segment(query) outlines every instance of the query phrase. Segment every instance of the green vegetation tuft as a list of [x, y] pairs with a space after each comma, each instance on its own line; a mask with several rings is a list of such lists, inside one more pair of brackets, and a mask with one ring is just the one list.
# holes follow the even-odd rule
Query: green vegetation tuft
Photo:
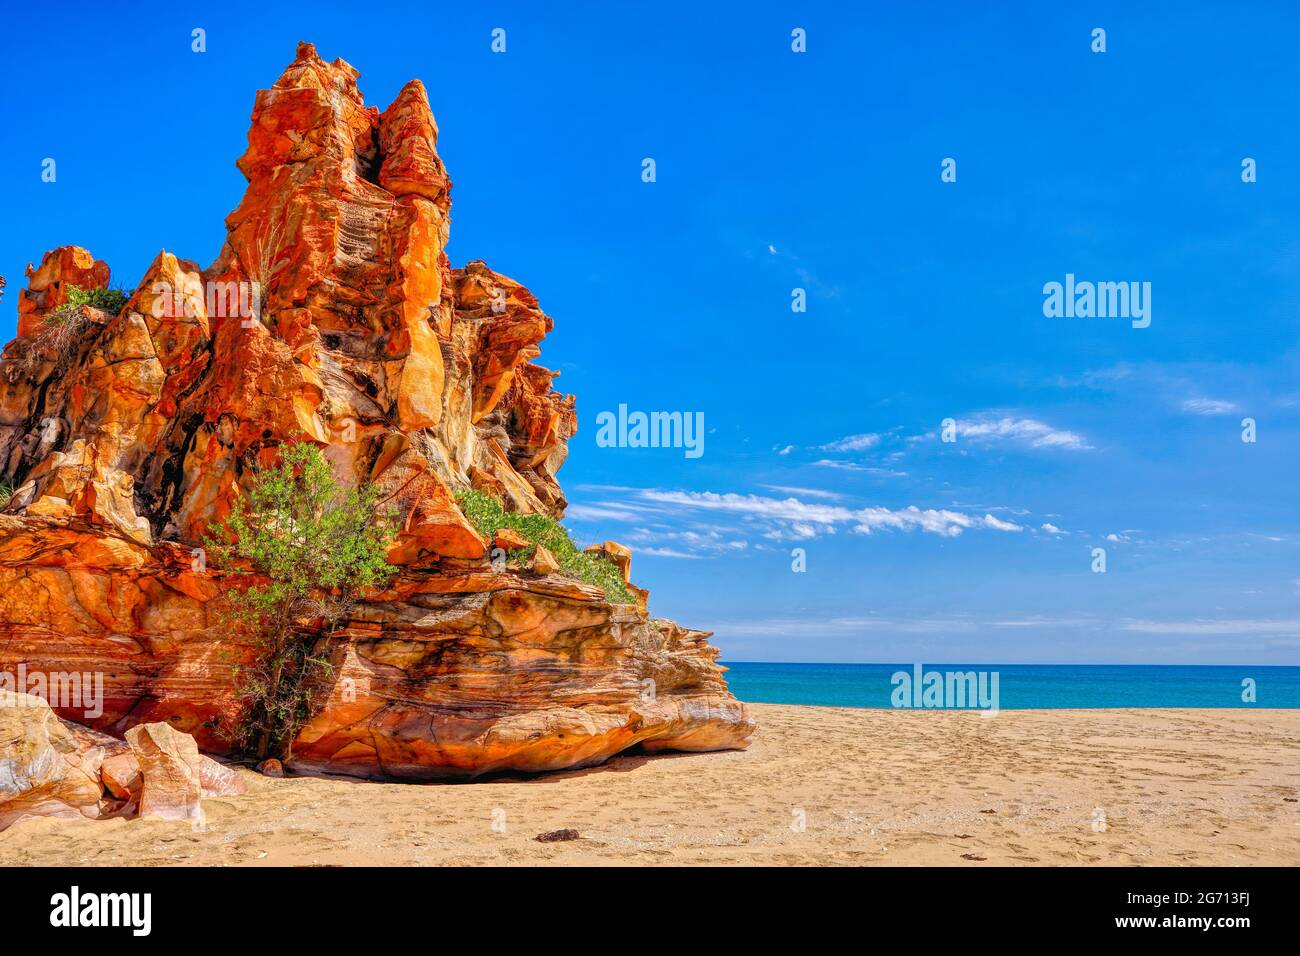
[[501, 527], [517, 532], [532, 543], [532, 547], [510, 552], [508, 558], [527, 560], [539, 544], [551, 552], [564, 572], [588, 584], [601, 588], [611, 603], [635, 603], [636, 599], [625, 583], [617, 566], [605, 559], [586, 554], [577, 547], [566, 528], [554, 519], [542, 514], [519, 514], [506, 512], [501, 501], [475, 489], [456, 494], [457, 502], [466, 518], [479, 532], [490, 540]]
[[72, 285], [67, 288], [67, 302], [65, 308], [78, 309], [83, 306], [90, 306], [117, 315], [124, 309], [131, 296], [131, 291], [119, 289], [85, 289]]
[[130, 299], [131, 292], [119, 289], [84, 289], [71, 284], [67, 289], [67, 302], [44, 317], [40, 325], [28, 340], [16, 340], [8, 359], [16, 373], [29, 374], [39, 368], [44, 361], [53, 360], [55, 374], [67, 371], [83, 344], [84, 333], [95, 325], [82, 311], [84, 305], [119, 315]]
[[[291, 758], [293, 739], [318, 709], [334, 677], [332, 659], [337, 633], [365, 592], [386, 586], [398, 569], [388, 564], [385, 556], [396, 530], [393, 516], [379, 510], [380, 491], [371, 484], [349, 489], [338, 483], [322, 451], [307, 442], [281, 446], [279, 465], [255, 468], [247, 493], [223, 525], [213, 523], [206, 545], [226, 569], [226, 627], [251, 635], [256, 660], [233, 668], [237, 691], [246, 708], [235, 721], [215, 728], [239, 748], [263, 758], [272, 750], [283, 760]], [[323, 631], [301, 625], [311, 619], [323, 621]], [[258, 582], [242, 587], [239, 578]]]

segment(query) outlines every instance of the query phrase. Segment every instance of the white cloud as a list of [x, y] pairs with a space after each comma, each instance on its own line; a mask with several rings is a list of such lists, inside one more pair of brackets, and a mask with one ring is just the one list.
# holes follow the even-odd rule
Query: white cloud
[[1057, 448], [1069, 450], [1087, 450], [1091, 448], [1083, 436], [1075, 432], [1054, 427], [1036, 419], [997, 415], [990, 413], [984, 413], [971, 419], [957, 420], [956, 433], [958, 445], [963, 441], [988, 444], [1003, 442], [1027, 445], [1034, 448]]
[[636, 549], [636, 555], [643, 555], [677, 559], [698, 560], [703, 558], [703, 555], [690, 553], [668, 548], [646, 547]]
[[637, 493], [641, 499], [657, 503], [675, 505], [696, 510], [717, 511], [788, 521], [801, 521], [831, 525], [849, 520], [854, 512], [842, 506], [807, 503], [791, 496], [783, 499], [731, 493], [666, 491], [657, 489], [642, 489]]
[[730, 529], [698, 524], [687, 528], [662, 526], [638, 527], [619, 537], [622, 542], [631, 546], [636, 552], [664, 557], [691, 558], [715, 557], [721, 554], [742, 552], [748, 548], [748, 541], [736, 537]]
[[1086, 632], [1109, 632], [1116, 628], [1128, 632], [1192, 637], [1241, 635], [1269, 638], [1278, 646], [1296, 646], [1300, 641], [1300, 620], [1243, 619], [1229, 620], [1180, 620], [1158, 621], [1129, 619], [1114, 621], [1081, 614], [1054, 616], [1028, 615], [1021, 617], [983, 619], [969, 615], [954, 615], [888, 618], [867, 615], [817, 616], [812, 614], [796, 617], [778, 617], [719, 622], [711, 626], [721, 636], [806, 636], [851, 635], [870, 632], [933, 634], [985, 632], [990, 628], [1059, 630], [1068, 629]]
[[781, 456], [787, 456], [794, 450], [796, 446], [792, 445], [786, 445], [778, 450], [777, 454]]
[[911, 531], [916, 529], [946, 537], [957, 537], [963, 530], [980, 527], [1002, 531], [1019, 531], [1024, 529], [1013, 523], [1001, 521], [988, 514], [981, 518], [945, 509], [921, 509], [911, 505], [907, 509], [867, 508], [857, 512], [858, 521], [852, 530], [862, 534], [871, 534], [878, 530], [896, 530]]
[[906, 477], [908, 473], [904, 471], [880, 467], [863, 465], [858, 463], [844, 460], [823, 459], [813, 462], [814, 467], [823, 467], [866, 474], [879, 477]]
[[765, 484], [765, 488], [790, 495], [838, 500], [844, 497], [841, 493], [826, 490], [809, 488], [800, 486], [793, 486]]
[[1068, 535], [1068, 532], [1064, 531], [1058, 527], [1050, 523], [1045, 522], [1040, 526], [1043, 531], [1056, 535]]
[[871, 534], [878, 530], [898, 530], [911, 531], [916, 529], [946, 537], [957, 537], [963, 530], [980, 527], [1002, 531], [1020, 531], [1021, 527], [1009, 522], [1003, 522], [987, 514], [981, 519], [959, 512], [942, 509], [919, 509], [914, 505], [905, 509], [869, 508], [857, 512], [858, 522], [853, 529], [856, 533]]
[[1024, 530], [1023, 526], [1010, 522], [1000, 520], [990, 514], [986, 514], [983, 519], [983, 523], [984, 527], [1002, 531], [1012, 531], [1016, 532]]
[[1262, 634], [1288, 636], [1300, 635], [1300, 620], [1233, 619], [1225, 620], [1214, 620], [1196, 619], [1188, 621], [1166, 621], [1132, 620], [1121, 625], [1123, 630], [1155, 634], [1216, 635], [1257, 635]]
[[710, 625], [716, 633], [723, 636], [811, 636], [822, 637], [834, 634], [850, 635], [863, 632], [886, 630], [892, 633], [938, 634], [974, 631], [978, 626], [976, 622], [960, 618], [929, 618], [891, 619], [861, 616], [820, 617], [802, 616], [795, 618], [766, 618], [722, 622]]
[[1075, 616], [1071, 617], [1051, 617], [1039, 615], [1025, 617], [987, 621], [988, 626], [1008, 628], [1035, 628], [1052, 629], [1087, 627], [1096, 628], [1097, 620], [1093, 618]]
[[878, 445], [881, 440], [881, 435], [872, 433], [865, 433], [848, 436], [820, 446], [821, 450], [839, 452], [847, 452], [868, 450]]
[[602, 521], [631, 522], [642, 520], [644, 516], [642, 512], [631, 506], [620, 504], [609, 504], [600, 503], [592, 505], [572, 504], [565, 510], [565, 518], [577, 521], [597, 522]]
[[1182, 406], [1183, 410], [1190, 413], [1205, 416], [1232, 414], [1239, 410], [1239, 406], [1231, 402], [1220, 400], [1204, 398], [1193, 398], [1183, 401]]
[[728, 528], [724, 536], [715, 527], [705, 535], [675, 529], [690, 525], [692, 512], [736, 517], [747, 530], [771, 541], [806, 540], [837, 533], [842, 527], [867, 536], [881, 531], [922, 532], [951, 538], [973, 529], [1013, 532], [1023, 531], [1023, 526], [985, 514], [981, 516], [945, 509], [921, 509], [914, 505], [899, 509], [884, 507], [851, 508], [842, 504], [802, 500], [794, 495], [782, 498], [748, 494], [639, 489], [630, 492], [634, 499], [629, 502], [603, 502], [575, 509], [582, 519], [625, 513], [634, 521], [644, 521], [644, 512], [654, 512], [663, 525], [660, 529], [641, 527], [633, 532], [647, 543], [657, 545], [670, 541], [690, 547], [693, 553], [735, 547], [724, 539], [742, 537], [744, 533]]

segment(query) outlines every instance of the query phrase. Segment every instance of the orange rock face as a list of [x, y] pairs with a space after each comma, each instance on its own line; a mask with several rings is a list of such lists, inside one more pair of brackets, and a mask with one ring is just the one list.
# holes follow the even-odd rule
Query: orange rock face
[[[119, 315], [87, 307], [68, 320], [66, 288], [107, 288], [109, 267], [73, 245], [48, 252], [20, 295], [19, 333], [0, 360], [0, 479], [17, 489], [0, 513], [0, 669], [102, 674], [102, 714], [55, 704], [61, 715], [119, 735], [140, 723], [163, 722], [195, 736], [205, 750], [223, 749], [209, 722], [237, 710], [229, 671], [250, 649], [221, 623], [222, 574], [198, 550], [210, 523], [230, 514], [255, 463], [270, 464], [284, 441], [315, 442], [344, 482], [374, 482], [403, 520], [388, 560], [403, 567], [389, 591], [363, 601], [346, 624], [332, 699], [294, 742], [295, 768], [366, 776], [429, 779], [505, 770], [543, 770], [594, 764], [626, 748], [705, 750], [745, 746], [754, 727], [747, 711], [729, 693], [706, 634], [648, 620], [641, 606], [610, 606], [601, 593], [558, 575], [492, 568], [490, 547], [459, 512], [455, 492], [473, 487], [499, 496], [512, 511], [562, 516], [566, 503], [556, 477], [576, 428], [575, 399], [552, 390], [555, 374], [533, 363], [552, 322], [528, 290], [477, 261], [453, 270], [446, 257], [451, 183], [436, 149], [438, 131], [422, 84], [411, 81], [385, 112], [365, 105], [352, 67], [303, 45], [279, 81], [256, 97], [247, 149], [237, 162], [249, 183], [216, 261], [208, 269], [161, 251]], [[609, 541], [600, 549], [627, 573], [630, 554]]]

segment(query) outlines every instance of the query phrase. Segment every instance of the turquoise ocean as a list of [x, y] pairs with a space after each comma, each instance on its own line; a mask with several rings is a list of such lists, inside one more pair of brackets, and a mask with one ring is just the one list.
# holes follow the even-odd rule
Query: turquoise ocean
[[[1300, 666], [1124, 665], [1038, 665], [1016, 664], [984, 665], [922, 663], [925, 671], [997, 672], [1001, 709], [1093, 708], [1300, 708]], [[850, 707], [889, 708], [895, 686], [890, 679], [899, 670], [912, 675], [914, 664], [721, 662], [729, 668], [726, 678], [734, 695], [745, 702]], [[1242, 700], [1247, 679], [1254, 682], [1255, 703]]]

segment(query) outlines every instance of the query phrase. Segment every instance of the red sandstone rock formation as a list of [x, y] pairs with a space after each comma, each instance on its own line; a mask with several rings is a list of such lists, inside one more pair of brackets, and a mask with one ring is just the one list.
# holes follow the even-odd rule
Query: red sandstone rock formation
[[[110, 269], [84, 249], [68, 246], [48, 252], [20, 295], [18, 335], [0, 360], [0, 478], [18, 489], [0, 513], [0, 668], [104, 674], [105, 708], [91, 725], [119, 735], [136, 724], [159, 721], [196, 736], [203, 749], [222, 750], [209, 721], [234, 709], [229, 666], [249, 649], [220, 623], [221, 570], [203, 565], [194, 549], [240, 497], [252, 463], [271, 463], [283, 441], [309, 440], [322, 447], [341, 479], [375, 482], [404, 519], [388, 559], [404, 568], [389, 590], [358, 606], [345, 627], [332, 697], [294, 742], [294, 768], [368, 776], [425, 779], [507, 770], [537, 771], [595, 764], [626, 748], [707, 750], [746, 747], [754, 723], [728, 691], [707, 634], [648, 619], [642, 604], [617, 606], [544, 560], [530, 570], [494, 570], [484, 541], [456, 507], [454, 492], [472, 487], [498, 495], [511, 510], [562, 516], [566, 503], [555, 477], [576, 427], [574, 400], [551, 389], [554, 373], [532, 363], [552, 322], [528, 290], [477, 261], [453, 270], [446, 255], [451, 185], [435, 147], [438, 133], [422, 84], [412, 80], [384, 113], [365, 105], [350, 64], [323, 61], [304, 43], [278, 82], [257, 94], [247, 149], [237, 163], [250, 182], [217, 260], [208, 269], [161, 251], [121, 313], [66, 308], [68, 286], [106, 288]], [[598, 549], [628, 574], [630, 554], [609, 541]]]

